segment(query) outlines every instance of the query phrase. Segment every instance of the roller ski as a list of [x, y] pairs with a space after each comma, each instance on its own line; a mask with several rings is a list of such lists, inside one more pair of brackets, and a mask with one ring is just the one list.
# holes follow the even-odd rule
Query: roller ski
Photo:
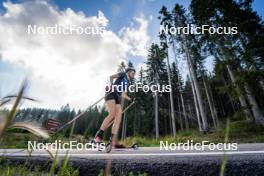
[[106, 150], [105, 148], [106, 153], [110, 153], [112, 150], [112, 149], [116, 150], [121, 149], [119, 150], [126, 149], [131, 149], [136, 150], [138, 149], [138, 145], [135, 143], [130, 146], [126, 146], [122, 144], [120, 144], [117, 142], [112, 142], [110, 138], [109, 144], [108, 142], [106, 145]]

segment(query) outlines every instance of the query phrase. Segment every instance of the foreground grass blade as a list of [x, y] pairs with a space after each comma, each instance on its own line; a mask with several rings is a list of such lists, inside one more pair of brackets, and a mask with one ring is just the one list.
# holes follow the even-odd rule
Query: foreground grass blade
[[[227, 154], [225, 149], [224, 153], [224, 157], [221, 165], [220, 176], [224, 176], [225, 175], [224, 172], [225, 174], [225, 169], [227, 162]], [[225, 137], [224, 142], [227, 143], [228, 141], [229, 134], [230, 128], [230, 119], [227, 119], [225, 134]]]
[[56, 153], [56, 154], [51, 167], [49, 175], [52, 176], [56, 175], [55, 174], [55, 171], [57, 166], [58, 152], [57, 150]]
[[26, 88], [26, 81], [25, 81], [22, 86], [18, 94], [11, 110], [5, 119], [4, 121], [3, 119], [3, 125], [1, 125], [0, 132], [0, 138], [2, 138], [4, 132], [8, 127], [9, 126], [10, 126], [15, 117], [19, 103], [20, 103], [21, 99]]
[[0, 100], [0, 107], [6, 104], [12, 100], [9, 99], [4, 99]]
[[45, 138], [45, 139], [49, 138], [48, 132], [40, 127], [37, 126], [33, 124], [31, 124], [24, 122], [18, 122], [16, 123], [15, 123], [9, 126], [8, 128], [12, 129], [16, 128], [18, 129], [22, 129], [26, 130], [39, 137]]
[[[17, 95], [8, 95], [10, 96], [6, 96], [2, 98], [3, 100], [8, 99], [9, 99], [9, 100], [13, 98], [17, 98]], [[29, 97], [23, 96], [20, 98], [32, 101], [37, 101], [37, 100]]]

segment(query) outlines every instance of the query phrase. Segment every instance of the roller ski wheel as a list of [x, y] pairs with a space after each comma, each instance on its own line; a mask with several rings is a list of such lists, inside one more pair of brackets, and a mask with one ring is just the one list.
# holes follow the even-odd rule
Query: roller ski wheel
[[138, 150], [138, 145], [135, 143], [131, 145], [131, 148], [135, 150]]
[[91, 143], [93, 148], [95, 148], [99, 151], [104, 151], [99, 147], [102, 142], [97, 142], [93, 139], [89, 142]]
[[112, 149], [112, 145], [110, 141], [106, 146], [105, 151], [106, 153], [110, 153]]

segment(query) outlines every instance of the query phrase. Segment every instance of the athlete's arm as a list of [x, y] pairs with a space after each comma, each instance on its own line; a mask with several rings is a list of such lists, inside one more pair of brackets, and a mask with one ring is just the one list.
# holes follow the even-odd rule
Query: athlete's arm
[[117, 79], [119, 74], [117, 73], [118, 74], [111, 75], [110, 78], [110, 83], [112, 86], [113, 82], [113, 81], [116, 77]]
[[127, 92], [122, 92], [122, 97], [129, 101], [133, 101], [132, 100], [127, 94]]

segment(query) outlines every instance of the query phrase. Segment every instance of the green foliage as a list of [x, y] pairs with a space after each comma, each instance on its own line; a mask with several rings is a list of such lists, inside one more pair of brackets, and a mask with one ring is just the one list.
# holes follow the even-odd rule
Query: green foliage
[[[131, 172], [128, 173], [128, 176], [146, 176], [149, 174], [145, 173], [140, 173], [142, 172], [135, 173], [131, 171]], [[104, 176], [104, 170], [100, 170], [100, 174], [99, 172], [98, 176]], [[121, 175], [125, 175], [123, 174], [118, 174]], [[110, 174], [109, 176], [111, 176]]]
[[0, 163], [0, 175], [3, 176], [18, 176], [16, 175], [22, 176], [26, 176], [30, 175], [39, 176], [46, 175], [55, 176], [53, 175], [62, 176], [79, 176], [78, 169], [72, 167], [68, 162], [68, 156], [66, 153], [66, 155], [63, 162], [61, 166], [58, 165], [57, 161], [57, 157], [53, 161], [51, 166], [49, 170], [48, 168], [49, 166], [46, 168], [42, 166], [36, 165], [31, 165], [30, 162], [26, 161], [24, 163], [14, 164], [16, 163], [7, 162], [6, 163], [5, 158], [1, 158]]
[[136, 174], [132, 172], [129, 172], [128, 176], [147, 176], [149, 174], [145, 173], [138, 173]]
[[[207, 141], [215, 143], [223, 142], [225, 141], [226, 131], [226, 125], [225, 127], [216, 131], [205, 134], [202, 134], [195, 130], [184, 131], [182, 132], [178, 132], [176, 138], [174, 138], [170, 136], [163, 136], [156, 140], [155, 138], [147, 137], [135, 136], [126, 138], [123, 142], [127, 145], [130, 145], [134, 143], [137, 143], [139, 147], [140, 146], [148, 147], [149, 146], [158, 146], [160, 145], [160, 141], [167, 141], [170, 143], [182, 143], [187, 141], [187, 140], [191, 141], [191, 139], [194, 143], [198, 142], [200, 143], [203, 141]], [[261, 126], [252, 122], [244, 121], [234, 121], [229, 123], [229, 142], [245, 143], [249, 143], [264, 142], [264, 127]]]
[[253, 123], [255, 122], [241, 121], [237, 121], [230, 123], [230, 138], [240, 138], [247, 137], [252, 135], [252, 138], [254, 138], [253, 135], [258, 134], [264, 134], [264, 127], [258, 124]]
[[3, 176], [18, 176], [16, 175], [23, 176], [27, 176], [33, 174], [35, 175], [33, 176], [41, 176], [42, 174], [42, 172], [41, 172], [39, 167], [33, 167], [33, 169], [29, 169], [23, 165], [12, 165], [10, 164], [6, 166], [5, 165], [1, 165], [0, 168], [0, 173], [1, 173], [0, 175]]

